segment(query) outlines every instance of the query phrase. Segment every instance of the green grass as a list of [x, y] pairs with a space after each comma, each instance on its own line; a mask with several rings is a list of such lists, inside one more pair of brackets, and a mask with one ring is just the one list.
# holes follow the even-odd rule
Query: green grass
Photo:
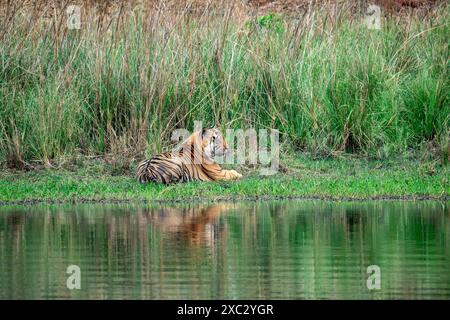
[[[0, 203], [33, 201], [231, 199], [281, 197], [363, 198], [414, 197], [446, 198], [449, 194], [448, 173], [450, 120], [449, 31], [450, 6], [444, 4], [425, 16], [413, 15], [383, 18], [381, 30], [368, 30], [360, 15], [342, 7], [335, 12], [337, 19], [329, 19], [329, 8], [315, 9], [299, 20], [292, 20], [280, 15], [269, 15], [246, 21], [235, 20], [232, 15], [210, 12], [198, 18], [185, 12], [144, 13], [128, 8], [108, 23], [101, 24], [93, 12], [84, 12], [82, 30], [66, 30], [60, 11], [54, 18], [45, 19], [26, 9], [0, 11], [1, 15], [10, 14], [0, 28], [0, 166], [31, 171], [3, 171], [0, 176]], [[131, 175], [138, 160], [169, 148], [172, 130], [182, 127], [191, 129], [195, 120], [210, 122], [214, 119], [223, 128], [274, 128], [279, 130], [282, 146], [282, 161], [287, 172], [269, 177], [258, 176], [256, 169], [238, 168], [246, 176], [242, 181], [223, 183], [193, 183], [169, 186], [139, 185]], [[67, 166], [67, 162], [83, 157], [100, 159]], [[311, 154], [315, 160], [297, 154]], [[32, 171], [43, 166], [53, 169]]]
[[[429, 16], [410, 15], [383, 19], [382, 31], [367, 30], [360, 15], [341, 8], [337, 13], [337, 19], [328, 19], [327, 8], [316, 9], [298, 21], [271, 15], [244, 23], [213, 12], [196, 19], [187, 13], [142, 14], [139, 10], [125, 9], [110, 25], [98, 23], [93, 13], [84, 13], [82, 30], [67, 30], [60, 15], [48, 20], [29, 15], [34, 11], [20, 9], [1, 25], [0, 55], [0, 163], [11, 168], [33, 168], [35, 164], [56, 165], [66, 157], [81, 154], [106, 156], [115, 161], [131, 163], [145, 154], [150, 155], [167, 148], [172, 130], [181, 127], [192, 128], [194, 120], [209, 122], [214, 118], [223, 128], [275, 128], [280, 131], [284, 150], [308, 152], [323, 156], [347, 153], [380, 159], [385, 159], [425, 148], [433, 158], [446, 162], [449, 157], [450, 82], [449, 77], [449, 6], [436, 7]], [[248, 182], [241, 182], [227, 189], [223, 187], [224, 192], [237, 191]], [[272, 179], [263, 180], [261, 188], [272, 190]], [[95, 186], [91, 187], [82, 192], [95, 197]], [[327, 186], [328, 193], [339, 194], [340, 190]], [[131, 189], [142, 194], [154, 192], [141, 189]], [[167, 193], [180, 191], [177, 187]], [[311, 185], [306, 188], [312, 190], [317, 186]], [[285, 185], [296, 183], [286, 180]]]
[[57, 202], [104, 201], [142, 201], [171, 201], [200, 200], [207, 201], [224, 200], [285, 198], [295, 197], [306, 198], [347, 199], [404, 198], [448, 199], [450, 191], [448, 166], [442, 166], [433, 162], [401, 161], [403, 162], [371, 161], [358, 159], [316, 160], [301, 157], [294, 160], [286, 160], [285, 164], [289, 171], [266, 177], [259, 176], [257, 170], [244, 167], [238, 169], [245, 174], [243, 180], [232, 182], [196, 182], [166, 186], [153, 184], [141, 185], [129, 174], [113, 176], [108, 166], [103, 163], [94, 161], [81, 167], [70, 170], [64, 169], [54, 169], [26, 172], [3, 172], [0, 176], [0, 203], [7, 204], [40, 201]]

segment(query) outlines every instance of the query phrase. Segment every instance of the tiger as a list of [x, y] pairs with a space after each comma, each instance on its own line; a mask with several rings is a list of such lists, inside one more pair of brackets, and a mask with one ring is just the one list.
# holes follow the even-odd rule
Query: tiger
[[143, 184], [151, 182], [155, 183], [170, 184], [181, 182], [200, 181], [234, 180], [242, 178], [241, 174], [234, 170], [224, 170], [213, 160], [217, 156], [223, 156], [229, 152], [228, 145], [221, 132], [217, 127], [213, 127], [194, 132], [186, 141], [185, 140], [177, 150], [156, 155], [139, 163], [136, 174], [138, 181]]

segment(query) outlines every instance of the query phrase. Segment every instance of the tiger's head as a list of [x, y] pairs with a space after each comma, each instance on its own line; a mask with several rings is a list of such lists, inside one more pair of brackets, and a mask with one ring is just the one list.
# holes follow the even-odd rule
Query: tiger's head
[[186, 141], [181, 147], [181, 151], [182, 149], [194, 151], [195, 159], [202, 159], [201, 163], [202, 162], [214, 162], [216, 157], [220, 157], [223, 156], [229, 152], [228, 145], [223, 136], [220, 130], [216, 126], [211, 128], [206, 128], [200, 131], [194, 132]]
[[224, 155], [229, 152], [228, 145], [221, 132], [218, 128], [215, 127], [203, 129], [201, 133], [202, 141], [202, 148], [204, 157], [206, 160], [213, 161], [215, 157], [220, 157]]

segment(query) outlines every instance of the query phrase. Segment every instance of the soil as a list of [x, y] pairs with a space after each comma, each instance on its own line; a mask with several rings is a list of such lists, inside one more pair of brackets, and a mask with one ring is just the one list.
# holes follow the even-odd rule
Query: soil
[[225, 202], [248, 201], [264, 201], [287, 200], [306, 200], [310, 201], [315, 200], [339, 202], [382, 201], [450, 201], [450, 197], [446, 196], [412, 195], [388, 196], [379, 195], [381, 196], [355, 197], [314, 196], [266, 196], [250, 197], [246, 196], [242, 197], [236, 197], [194, 198], [184, 199], [186, 198], [174, 199], [149, 200], [143, 199], [116, 199], [112, 198], [102, 199], [76, 198], [78, 199], [35, 199], [1, 202], [0, 200], [0, 206], [23, 205], [36, 205], [41, 204], [45, 205], [54, 204], [103, 204], [144, 204], [151, 203], [156, 204], [185, 203], [186, 201], [203, 203], [208, 202]]

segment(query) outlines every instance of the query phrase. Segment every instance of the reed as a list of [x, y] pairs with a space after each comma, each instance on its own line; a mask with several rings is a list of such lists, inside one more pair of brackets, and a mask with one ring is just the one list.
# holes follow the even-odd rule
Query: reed
[[1, 9], [0, 38], [0, 161], [9, 167], [30, 169], [37, 163], [53, 165], [65, 158], [81, 154], [129, 163], [169, 147], [171, 130], [182, 127], [192, 128], [194, 120], [216, 121], [224, 128], [275, 128], [279, 130], [285, 151], [301, 151], [323, 156], [350, 153], [366, 157], [383, 158], [409, 154], [424, 150], [430, 157], [449, 161], [449, 31], [450, 11], [448, 5], [437, 6], [426, 15], [385, 16], [381, 30], [368, 30], [362, 16], [349, 5], [317, 8], [305, 11], [295, 19], [275, 14], [262, 17], [243, 16], [236, 6], [193, 13], [188, 6], [179, 11], [156, 7], [136, 7], [122, 3], [106, 11], [83, 8], [81, 30], [67, 30], [64, 4], [50, 11], [28, 6], [19, 7], [9, 2]]

